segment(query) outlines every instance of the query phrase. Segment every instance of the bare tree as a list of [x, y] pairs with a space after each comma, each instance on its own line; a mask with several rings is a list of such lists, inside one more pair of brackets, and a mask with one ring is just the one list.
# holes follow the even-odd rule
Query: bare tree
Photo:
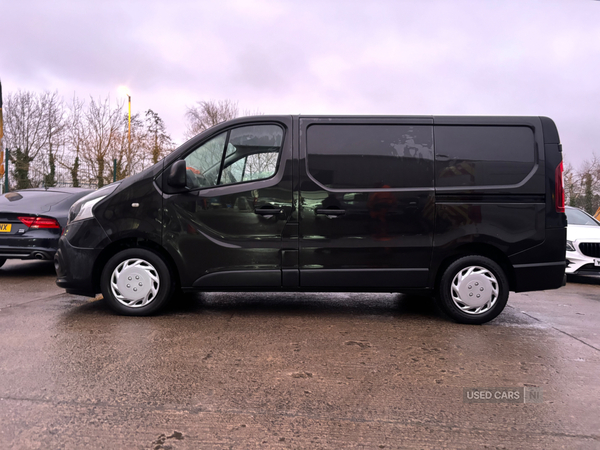
[[34, 184], [30, 178], [30, 165], [45, 148], [48, 138], [48, 132], [45, 114], [47, 96], [25, 91], [19, 91], [15, 94], [9, 94], [6, 101], [4, 123], [5, 130], [6, 148], [11, 151], [11, 159], [14, 168], [13, 173], [16, 183], [16, 189], [31, 188]]
[[44, 170], [44, 186], [48, 187], [52, 187], [56, 185], [56, 153], [59, 147], [64, 144], [63, 137], [66, 122], [65, 117], [64, 104], [62, 98], [58, 97], [58, 92], [52, 93], [47, 93], [43, 94], [43, 102], [44, 108], [43, 113], [45, 122], [47, 147], [46, 151], [48, 159], [47, 164], [48, 171]]
[[251, 177], [248, 179], [259, 179], [268, 177], [275, 173], [278, 157], [278, 153], [274, 152], [268, 153], [260, 153], [249, 155], [246, 160], [245, 172], [245, 176]]
[[566, 163], [564, 166], [564, 170], [563, 177], [564, 181], [565, 199], [566, 203], [574, 207], [577, 200], [577, 198], [580, 194], [579, 184], [580, 185], [578, 177], [576, 171], [570, 163]]
[[238, 116], [238, 103], [231, 100], [226, 100], [216, 101], [211, 100], [207, 101], [199, 101], [196, 106], [189, 107], [186, 112], [187, 126], [186, 137], [190, 138], [203, 131], [222, 122], [232, 119]]
[[62, 153], [58, 158], [58, 162], [60, 166], [68, 170], [71, 180], [72, 187], [80, 187], [81, 181], [79, 172], [81, 163], [80, 155], [82, 152], [87, 140], [88, 131], [84, 125], [84, 101], [80, 100], [74, 96], [70, 105], [69, 104], [65, 137], [67, 150]]
[[146, 128], [148, 144], [153, 165], [155, 164], [169, 151], [173, 149], [173, 143], [170, 136], [166, 132], [166, 128], [164, 122], [157, 113], [150, 109], [145, 113], [146, 119]]
[[600, 192], [600, 161], [594, 153], [590, 160], [585, 160], [580, 167], [579, 170], [575, 170], [570, 164], [565, 164], [564, 177], [564, 181], [566, 201], [569, 205], [581, 208], [593, 215], [597, 210], [600, 205], [600, 195], [597, 194]]
[[[96, 100], [92, 98], [88, 103], [74, 96], [68, 106], [57, 93], [38, 93], [20, 91], [7, 97], [4, 107], [6, 147], [11, 150], [11, 178], [19, 189], [43, 185], [50, 186], [69, 184], [77, 187], [84, 185], [101, 187], [114, 177], [112, 159], [117, 161], [116, 177], [120, 179], [138, 172], [157, 162], [173, 148], [174, 144], [161, 117], [150, 108], [142, 118], [140, 114], [132, 116], [131, 143], [128, 139], [127, 119], [123, 112], [123, 104], [112, 107], [109, 98]], [[200, 101], [186, 112], [188, 136], [192, 136], [217, 124], [238, 117], [238, 103], [230, 100], [216, 101]], [[270, 170], [274, 163], [270, 155], [259, 155], [248, 161], [248, 170], [252, 173], [260, 173]]]
[[111, 151], [117, 143], [120, 134], [122, 111], [122, 104], [113, 109], [111, 107], [109, 98], [96, 102], [92, 97], [84, 115], [83, 125], [87, 128], [87, 134], [85, 144], [82, 149], [82, 158], [89, 164], [95, 178], [96, 178], [98, 187], [104, 186], [105, 180], [110, 179], [110, 175], [105, 174], [105, 162]]
[[600, 204], [600, 196], [598, 195], [600, 192], [600, 161], [594, 152], [590, 161], [585, 161], [584, 164], [585, 173], [582, 177], [582, 182], [584, 185], [584, 209], [589, 213], [593, 215], [596, 213]]

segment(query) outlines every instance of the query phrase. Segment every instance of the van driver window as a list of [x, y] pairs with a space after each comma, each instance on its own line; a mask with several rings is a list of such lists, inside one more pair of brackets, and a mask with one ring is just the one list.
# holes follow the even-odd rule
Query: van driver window
[[185, 158], [186, 164], [186, 184], [188, 188], [193, 189], [203, 187], [208, 187], [216, 185], [222, 156], [227, 136], [227, 131], [212, 139], [201, 146]]
[[265, 179], [272, 177], [276, 173], [279, 154], [283, 139], [283, 129], [276, 125], [254, 125], [252, 126], [240, 127], [221, 133], [195, 150], [185, 158], [186, 164], [186, 184], [189, 189], [193, 189]]

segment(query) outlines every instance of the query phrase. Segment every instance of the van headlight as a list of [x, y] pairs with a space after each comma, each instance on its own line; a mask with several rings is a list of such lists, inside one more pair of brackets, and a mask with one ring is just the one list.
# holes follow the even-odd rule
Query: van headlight
[[567, 240], [566, 243], [566, 250], [569, 251], [576, 251], [572, 241]]
[[98, 197], [85, 201], [81, 202], [77, 202], [70, 208], [69, 212], [69, 216], [68, 223], [70, 223], [86, 219], [93, 217], [92, 207], [107, 196], [105, 194], [104, 196]]
[[99, 202], [113, 193], [120, 184], [120, 182], [116, 182], [104, 187], [81, 198], [72, 205], [69, 211], [67, 225], [69, 223], [86, 219], [93, 217], [92, 208]]

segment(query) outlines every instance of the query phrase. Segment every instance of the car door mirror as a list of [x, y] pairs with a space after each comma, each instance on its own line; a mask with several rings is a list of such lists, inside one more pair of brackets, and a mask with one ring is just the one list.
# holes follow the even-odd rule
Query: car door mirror
[[167, 184], [172, 187], [180, 189], [186, 187], [186, 161], [184, 160], [177, 161], [170, 167], [167, 179]]

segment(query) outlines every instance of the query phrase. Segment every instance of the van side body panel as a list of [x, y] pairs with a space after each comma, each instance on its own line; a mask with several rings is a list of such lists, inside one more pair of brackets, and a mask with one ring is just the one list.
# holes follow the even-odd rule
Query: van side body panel
[[[459, 255], [478, 252], [492, 257], [506, 269], [512, 290], [519, 291], [553, 289], [563, 286], [566, 230], [563, 215], [554, 212], [554, 201], [550, 193], [554, 191], [554, 166], [550, 174], [546, 155], [549, 151], [544, 144], [544, 129], [538, 117], [435, 117], [436, 147], [436, 224], [431, 273], [439, 275], [446, 263]], [[429, 279], [430, 287], [434, 287], [439, 277]], [[453, 154], [466, 155], [470, 158], [453, 158]], [[560, 227], [548, 229], [549, 221]], [[465, 138], [464, 146], [455, 137]], [[556, 159], [558, 152], [553, 152], [553, 165]], [[453, 132], [459, 128], [461, 132], [453, 136]], [[453, 177], [463, 177], [454, 182]]]
[[300, 180], [299, 225], [299, 253], [300, 287], [307, 290], [362, 290], [395, 291], [405, 288], [421, 288], [427, 285], [433, 239], [434, 222], [433, 155], [433, 132], [431, 118], [415, 117], [300, 117], [300, 138], [299, 175]]

